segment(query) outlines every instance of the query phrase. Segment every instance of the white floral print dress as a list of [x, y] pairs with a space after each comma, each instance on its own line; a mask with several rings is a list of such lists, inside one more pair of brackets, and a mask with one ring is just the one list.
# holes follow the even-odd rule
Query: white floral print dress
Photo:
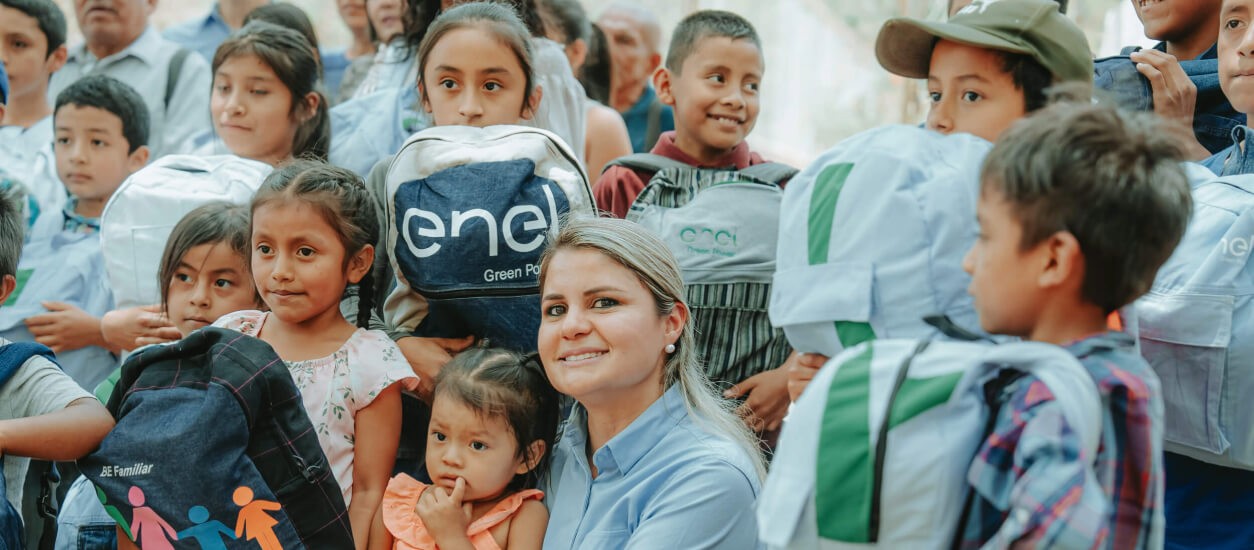
[[[317, 359], [285, 362], [301, 394], [304, 405], [347, 504], [351, 499], [356, 413], [371, 404], [382, 391], [395, 383], [416, 377], [396, 344], [383, 331], [359, 329], [333, 354]], [[257, 337], [270, 313], [258, 311], [241, 311], [221, 317], [214, 325]]]

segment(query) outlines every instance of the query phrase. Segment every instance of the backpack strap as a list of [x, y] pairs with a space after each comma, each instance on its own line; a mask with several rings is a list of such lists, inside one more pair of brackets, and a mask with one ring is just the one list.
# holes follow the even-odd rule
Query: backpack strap
[[15, 342], [0, 347], [0, 386], [7, 382], [28, 360], [35, 356], [41, 356], [56, 364], [55, 356], [49, 348], [41, 344], [30, 342]]
[[652, 153], [636, 153], [617, 158], [607, 163], [602, 173], [611, 166], [620, 166], [635, 170], [644, 171], [654, 173], [667, 169], [676, 168], [690, 169], [694, 167], [687, 164], [659, 155]]
[[663, 108], [663, 103], [657, 97], [650, 105], [647, 115], [646, 136], [643, 148], [647, 151], [652, 149], [660, 138], [661, 130], [661, 116]]
[[164, 96], [163, 110], [168, 113], [170, 102], [172, 98], [176, 87], [185, 61], [191, 50], [180, 47], [171, 59], [168, 68], [167, 81]]
[[775, 162], [766, 162], [750, 166], [744, 169], [738, 170], [740, 173], [760, 180], [778, 185], [794, 177], [800, 171], [792, 166]]
[[886, 458], [888, 434], [895, 400], [905, 381], [913, 361], [929, 347], [931, 340], [921, 340], [903, 362], [897, 373], [892, 390], [888, 397], [883, 420], [879, 428], [874, 452], [872, 490], [869, 514], [868, 537], [868, 543], [877, 544], [881, 523], [882, 491], [884, 465]]

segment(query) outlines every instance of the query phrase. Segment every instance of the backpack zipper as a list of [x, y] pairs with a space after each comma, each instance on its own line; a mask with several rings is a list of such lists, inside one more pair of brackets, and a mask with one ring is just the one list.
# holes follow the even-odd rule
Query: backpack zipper
[[505, 297], [513, 297], [530, 295], [539, 293], [539, 284], [533, 286], [518, 288], [501, 288], [479, 289], [436, 291], [429, 291], [415, 288], [416, 291], [424, 297], [430, 299], [450, 299], [480, 297], [486, 298]]

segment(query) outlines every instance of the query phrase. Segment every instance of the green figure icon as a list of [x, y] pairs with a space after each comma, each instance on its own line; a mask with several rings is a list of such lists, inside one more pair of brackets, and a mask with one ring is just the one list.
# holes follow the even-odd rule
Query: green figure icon
[[279, 523], [266, 511], [277, 511], [282, 508], [278, 503], [264, 500], [254, 499], [254, 493], [250, 488], [242, 486], [235, 490], [232, 497], [235, 504], [241, 507], [238, 517], [235, 532], [236, 538], [243, 538], [256, 541], [262, 550], [282, 550], [282, 546], [272, 528]]
[[131, 531], [130, 526], [118, 508], [107, 503], [107, 497], [104, 492], [97, 486], [93, 486], [97, 496], [104, 508], [106, 512], [121, 528], [128, 538], [134, 541], [134, 536]]

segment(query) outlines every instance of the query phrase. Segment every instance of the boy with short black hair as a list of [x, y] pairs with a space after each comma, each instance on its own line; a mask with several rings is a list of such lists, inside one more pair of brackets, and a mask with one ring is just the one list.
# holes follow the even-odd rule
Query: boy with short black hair
[[[15, 374], [0, 387], [0, 453], [3, 457], [4, 482], [8, 501], [16, 510], [21, 510], [23, 485], [31, 457], [49, 460], [75, 460], [92, 451], [102, 440], [114, 424], [111, 416], [98, 401], [62, 372], [55, 364], [40, 356], [35, 356], [24, 361]], [[20, 210], [8, 194], [0, 194], [0, 302], [5, 304], [17, 285], [18, 263], [22, 250], [23, 234]], [[12, 343], [0, 337], [0, 350]]]
[[71, 196], [64, 210], [44, 213], [37, 222], [19, 268], [27, 284], [14, 295], [11, 308], [0, 313], [0, 333], [17, 340], [34, 340], [49, 346], [60, 355], [64, 370], [85, 388], [90, 390], [108, 374], [116, 362], [100, 332], [100, 317], [112, 307], [112, 293], [107, 286], [99, 239], [100, 217], [109, 199], [124, 180], [147, 163], [148, 112], [139, 94], [121, 81], [102, 75], [91, 75], [71, 84], [57, 98], [55, 114], [55, 149], [58, 172]]
[[67, 198], [63, 187], [57, 178], [52, 149], [52, 111], [47, 95], [50, 76], [63, 66], [67, 57], [66, 38], [66, 21], [61, 11], [52, 0], [0, 0], [0, 59], [6, 66], [9, 79], [8, 107], [0, 119], [0, 165], [30, 190], [40, 211], [57, 210], [63, 207]]
[[[674, 108], [675, 131], [663, 133], [651, 152], [698, 168], [743, 168], [764, 162], [760, 156], [750, 151], [745, 139], [756, 123], [760, 106], [759, 89], [764, 70], [761, 42], [753, 26], [745, 19], [729, 12], [705, 10], [688, 15], [675, 29], [664, 66], [654, 74], [654, 85], [662, 102]], [[598, 208], [624, 219], [629, 207], [653, 174], [613, 165], [601, 175], [593, 188]]]
[[[1219, 84], [1226, 98], [1236, 112], [1246, 115], [1254, 111], [1254, 86], [1250, 86], [1248, 74], [1252, 71], [1251, 54], [1254, 49], [1254, 0], [1224, 0], [1221, 7], [1220, 19], [1223, 23], [1220, 27], [1216, 44], [1217, 67]], [[1200, 163], [1222, 176], [1254, 173], [1254, 152], [1243, 145], [1250, 128], [1242, 123], [1231, 132], [1231, 145]]]
[[1059, 103], [1014, 126], [994, 145], [985, 162], [977, 211], [981, 235], [963, 262], [973, 279], [970, 288], [984, 330], [1064, 346], [1081, 361], [1096, 383], [1105, 407], [1100, 428], [1101, 436], [1097, 456], [1084, 456], [1077, 429], [1068, 426], [1046, 384], [1031, 376], [1000, 382], [994, 392], [1002, 406], [970, 469], [974, 498], [962, 527], [962, 547], [1007, 547], [1018, 542], [1045, 547], [1159, 548], [1163, 539], [1162, 395], [1157, 376], [1136, 350], [1134, 336], [1107, 330], [1107, 316], [1143, 295], [1184, 234], [1191, 212], [1190, 187], [1179, 162], [1182, 152], [1157, 121], [1147, 115], [1127, 114], [1102, 106]]

